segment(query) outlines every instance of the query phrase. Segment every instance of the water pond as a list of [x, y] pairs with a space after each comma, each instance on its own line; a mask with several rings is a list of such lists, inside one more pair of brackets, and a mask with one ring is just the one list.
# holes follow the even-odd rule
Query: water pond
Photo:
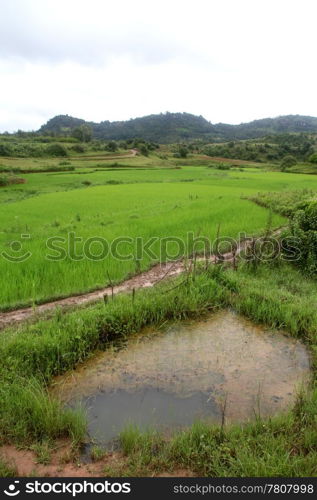
[[132, 336], [125, 344], [97, 354], [77, 369], [55, 380], [52, 390], [67, 404], [72, 406], [83, 405], [87, 410], [89, 436], [104, 445], [112, 442], [127, 424], [133, 423], [143, 428], [156, 428], [167, 431], [189, 425], [198, 419], [221, 423], [223, 416], [227, 422], [252, 420], [256, 415], [264, 417], [283, 411], [292, 405], [301, 386], [307, 382], [310, 372], [310, 360], [308, 351], [302, 343], [286, 335], [268, 330], [230, 311], [220, 311], [200, 321], [176, 323], [159, 330], [145, 329], [140, 334]]

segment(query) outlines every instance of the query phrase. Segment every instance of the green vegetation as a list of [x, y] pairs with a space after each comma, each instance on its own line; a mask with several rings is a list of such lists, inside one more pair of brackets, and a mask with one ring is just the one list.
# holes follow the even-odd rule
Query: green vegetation
[[316, 191], [305, 188], [306, 189], [301, 189], [289, 191], [267, 192], [260, 192], [255, 195], [250, 197], [249, 199], [260, 206], [268, 208], [273, 211], [287, 217], [293, 216], [297, 210], [303, 208], [308, 202], [313, 201], [316, 197]]
[[53, 135], [72, 134], [72, 130], [85, 126], [92, 130], [94, 137], [103, 140], [124, 140], [141, 137], [145, 140], [168, 144], [176, 142], [192, 140], [211, 140], [219, 142], [224, 141], [251, 139], [267, 136], [272, 134], [295, 133], [317, 133], [317, 118], [306, 116], [291, 115], [257, 120], [239, 125], [217, 124], [212, 124], [201, 116], [197, 116], [187, 113], [162, 113], [157, 115], [151, 115], [120, 122], [101, 121], [101, 123], [85, 122], [84, 120], [65, 115], [56, 116], [41, 127], [40, 133]]
[[280, 162], [282, 171], [294, 166], [299, 162], [311, 161], [311, 157], [316, 145], [316, 136], [309, 134], [280, 134], [278, 135], [264, 136], [263, 138], [243, 141], [231, 141], [220, 144], [209, 144], [205, 145], [200, 148], [201, 152], [209, 156], [239, 159], [246, 161], [252, 161], [264, 163], [276, 163]]
[[[0, 293], [0, 306], [3, 310], [25, 304], [41, 303], [50, 299], [100, 288], [109, 284], [108, 272], [113, 282], [119, 282], [134, 273], [147, 269], [160, 258], [165, 259], [166, 254], [160, 252], [160, 242], [154, 243], [151, 247], [155, 255], [154, 259], [146, 255], [137, 260], [134, 242], [120, 244], [120, 253], [126, 255], [133, 254], [132, 258], [123, 262], [108, 256], [104, 259], [74, 259], [74, 250], [58, 262], [46, 260], [45, 255], [57, 255], [56, 251], [49, 250], [45, 244], [49, 237], [65, 238], [64, 242], [58, 244], [64, 251], [69, 248], [68, 240], [70, 232], [83, 240], [76, 244], [76, 255], [82, 255], [84, 242], [93, 237], [104, 238], [109, 244], [117, 237], [143, 237], [146, 241], [153, 236], [153, 227], [158, 238], [177, 237], [185, 240], [188, 232], [214, 240], [220, 222], [222, 236], [235, 237], [242, 231], [253, 234], [258, 233], [264, 227], [267, 216], [265, 209], [254, 206], [244, 198], [258, 199], [273, 191], [286, 193], [293, 189], [294, 175], [287, 173], [269, 172], [247, 167], [241, 171], [234, 167], [224, 171], [219, 170], [219, 163], [208, 162], [203, 166], [184, 166], [179, 169], [173, 168], [172, 160], [165, 161], [152, 156], [143, 160], [137, 157], [113, 163], [106, 160], [96, 168], [96, 160], [72, 160], [71, 165], [66, 165], [60, 161], [38, 164], [41, 169], [52, 169], [52, 172], [34, 174], [25, 176], [27, 183], [0, 189], [0, 201], [7, 204], [0, 216], [0, 251], [18, 258], [23, 252], [11, 251], [11, 242], [20, 241], [24, 250], [32, 253], [32, 257], [16, 265], [2, 257], [0, 264], [2, 275], [7, 276]], [[295, 177], [297, 190], [317, 188], [317, 182], [314, 177], [299, 174]], [[176, 244], [169, 243], [169, 253], [176, 258], [181, 253]], [[91, 247], [91, 252], [98, 256], [102, 249], [97, 243]], [[274, 216], [273, 225], [278, 226], [284, 223], [282, 218]], [[21, 160], [15, 160], [16, 168], [22, 168], [25, 163]], [[282, 215], [289, 215], [287, 201]], [[21, 240], [21, 234], [30, 234], [31, 238]], [[191, 254], [192, 248], [186, 244], [185, 253]], [[283, 200], [282, 196], [276, 195], [277, 203]], [[28, 168], [33, 169], [34, 162]], [[53, 170], [66, 169], [60, 172]]]
[[[35, 451], [40, 463], [48, 464], [55, 441], [66, 437], [76, 450], [85, 439], [86, 423], [83, 411], [66, 409], [49, 392], [54, 377], [78, 366], [99, 350], [103, 350], [145, 327], [188, 318], [199, 318], [220, 308], [231, 308], [254, 321], [286, 332], [308, 344], [312, 357], [313, 379], [311, 385], [302, 391], [294, 408], [286, 414], [263, 421], [259, 414], [254, 422], [242, 425], [214, 426], [198, 423], [168, 438], [155, 432], [143, 433], [131, 426], [119, 436], [125, 458], [104, 472], [119, 475], [146, 475], [186, 467], [196, 474], [222, 476], [308, 476], [317, 474], [316, 391], [317, 318], [316, 250], [316, 203], [317, 177], [300, 172], [314, 173], [315, 136], [307, 133], [314, 122], [307, 120], [306, 134], [293, 134], [294, 120], [286, 121], [287, 134], [272, 136], [263, 150], [264, 139], [214, 144], [201, 140], [184, 143], [195, 129], [188, 132], [188, 115], [176, 116], [180, 129], [172, 129], [176, 136], [182, 135], [181, 143], [157, 147], [155, 134], [142, 139], [142, 122], [136, 136], [130, 132], [117, 143], [111, 136], [98, 140], [94, 125], [66, 116], [60, 129], [58, 119], [40, 134], [19, 132], [13, 136], [4, 134], [0, 139], [0, 202], [3, 206], [0, 215], [0, 269], [1, 273], [0, 310], [4, 311], [23, 305], [31, 305], [36, 313], [36, 304], [57, 298], [85, 292], [119, 282], [161, 261], [191, 256], [202, 250], [202, 242], [195, 244], [187, 235], [214, 241], [217, 235], [235, 238], [241, 233], [254, 236], [267, 233], [268, 229], [283, 227], [283, 233], [298, 237], [302, 256], [296, 266], [279, 258], [266, 263], [248, 261], [234, 270], [226, 266], [195, 266], [187, 275], [158, 283], [154, 288], [116, 296], [111, 300], [67, 311], [56, 310], [52, 318], [35, 318], [34, 323], [10, 327], [0, 334], [0, 443], [26, 447]], [[132, 257], [124, 261], [110, 254], [100, 256], [100, 240], [110, 243], [121, 237], [133, 239], [120, 242], [119, 254]], [[136, 240], [148, 241], [154, 236], [159, 238], [151, 246], [151, 254], [139, 254]], [[0, 476], [10, 476], [16, 472], [0, 458]], [[96, 446], [90, 451], [94, 461], [104, 458], [105, 451]], [[277, 122], [264, 122], [262, 130], [273, 134]], [[213, 148], [222, 148], [221, 160], [205, 155], [217, 151]], [[162, 115], [167, 131], [172, 116]], [[195, 125], [207, 128], [206, 124], [200, 116]], [[14, 263], [25, 252], [30, 252], [30, 257]], [[290, 155], [297, 163], [286, 161], [285, 169], [281, 165]], [[18, 175], [24, 184], [9, 182]], [[219, 124], [219, 133], [224, 134], [227, 126]], [[47, 238], [57, 238], [53, 247]], [[94, 236], [100, 239], [86, 246]], [[185, 241], [183, 249], [175, 239]], [[169, 245], [160, 244], [170, 237]], [[232, 156], [240, 148], [240, 156]]]
[[0, 174], [0, 187], [8, 186], [12, 184], [22, 184], [26, 181], [25, 180], [14, 175], [10, 174], [11, 175], [3, 174], [4, 173]]
[[[287, 186], [287, 178], [275, 173], [265, 174], [250, 171], [247, 176], [244, 172], [221, 173], [204, 168], [193, 167], [188, 169], [174, 170], [105, 171], [84, 175], [75, 173], [47, 176], [36, 174], [28, 177], [27, 190], [59, 191], [42, 194], [6, 204], [6, 210], [0, 214], [0, 238], [1, 250], [10, 256], [22, 256], [24, 252], [13, 252], [10, 246], [12, 241], [21, 241], [24, 251], [33, 254], [25, 262], [14, 264], [9, 259], [1, 258], [0, 270], [7, 278], [0, 292], [1, 309], [15, 308], [20, 304], [38, 303], [54, 298], [104, 287], [109, 283], [108, 272], [113, 282], [119, 282], [132, 274], [148, 268], [154, 263], [167, 258], [167, 252], [174, 257], [192, 253], [193, 249], [187, 242], [187, 233], [191, 232], [195, 235], [206, 236], [213, 241], [216, 236], [218, 223], [221, 222], [221, 235], [236, 238], [240, 232], [257, 233], [264, 227], [267, 216], [265, 209], [253, 205], [250, 211], [251, 202], [241, 199], [241, 194], [257, 192], [260, 186], [265, 190]], [[129, 260], [114, 259], [110, 254], [103, 258], [82, 258], [85, 242], [92, 237], [104, 238], [109, 244], [119, 237], [130, 237], [134, 241], [120, 243], [120, 253], [125, 256], [132, 254]], [[185, 243], [185, 249], [172, 242], [161, 251], [161, 241], [154, 242], [151, 248], [154, 258], [145, 254], [139, 258], [135, 242], [136, 237], [142, 237], [147, 242], [153, 235], [153, 227], [158, 238], [181, 238]], [[46, 242], [49, 237], [65, 238], [57, 241], [62, 252], [47, 248]], [[101, 255], [102, 247], [97, 243], [87, 249], [95, 256]], [[70, 232], [83, 240], [76, 242], [76, 249], [69, 245]], [[282, 217], [274, 216], [273, 224], [277, 226], [284, 224]], [[309, 184], [310, 178], [303, 176], [299, 181], [304, 186]], [[60, 260], [46, 259], [46, 255], [57, 256], [61, 255]], [[21, 234], [31, 234], [30, 238], [21, 239]], [[79, 189], [73, 189], [75, 181]], [[105, 184], [93, 186], [93, 182]], [[18, 196], [22, 195], [24, 191], [18, 191]], [[193, 182], [183, 182], [192, 178]], [[78, 213], [81, 220], [75, 219]]]
[[[61, 405], [47, 394], [46, 384], [51, 381], [53, 376], [63, 373], [88, 357], [92, 351], [105, 345], [111, 340], [115, 340], [138, 330], [147, 324], [160, 323], [166, 319], [177, 319], [194, 316], [209, 310], [211, 301], [218, 286], [199, 287], [195, 285], [182, 294], [181, 300], [176, 301], [177, 292], [167, 294], [154, 290], [150, 293], [140, 292], [133, 303], [128, 296], [117, 297], [115, 301], [106, 306], [101, 304], [65, 315], [57, 314], [52, 320], [44, 321], [16, 330], [9, 330], [1, 336], [0, 354], [1, 364], [0, 372], [1, 384], [0, 431], [2, 442], [13, 442], [27, 445], [33, 442], [69, 436], [75, 442], [82, 440], [84, 431], [84, 421], [81, 413], [62, 409]], [[198, 281], [210, 285], [205, 276]], [[218, 290], [220, 304], [222, 291]]]
[[[1, 140], [6, 142], [0, 142], [0, 157], [5, 157], [9, 158], [14, 157], [22, 157], [20, 158], [31, 157], [37, 158], [46, 157], [63, 157], [68, 155], [68, 148], [63, 143], [62, 145], [60, 137], [59, 142], [51, 142], [50, 140], [44, 141], [50, 144], [43, 144], [40, 137], [35, 137], [32, 141], [27, 139], [21, 140], [22, 139], [16, 140], [15, 137], [7, 136], [9, 137], [2, 136]], [[71, 138], [67, 138], [67, 143], [71, 143]]]
[[314, 163], [312, 164], [316, 164], [317, 162], [317, 153], [313, 153], [309, 158], [309, 162]]
[[228, 271], [224, 274], [215, 272], [213, 276], [231, 296], [229, 303], [238, 311], [259, 322], [263, 322], [273, 327], [285, 329], [310, 344], [313, 352], [314, 379], [312, 391], [307, 394], [301, 393], [293, 410], [287, 414], [265, 420], [258, 417], [255, 422], [241, 426], [235, 425], [223, 428], [198, 423], [168, 439], [154, 432], [142, 433], [136, 428], [128, 428], [121, 435], [121, 445], [128, 458], [126, 463], [105, 471], [114, 474], [140, 475], [181, 468], [188, 468], [198, 475], [229, 477], [234, 476], [317, 476], [317, 445], [316, 422], [317, 405], [316, 376], [316, 336], [317, 330], [315, 302], [316, 298], [316, 282], [302, 278], [300, 273], [288, 265], [282, 265], [271, 269], [266, 266], [260, 266], [255, 274], [246, 268], [241, 269], [237, 272]]
[[259, 194], [255, 197], [251, 199], [261, 206], [265, 206], [276, 212], [290, 217], [289, 232], [296, 244], [296, 255], [294, 260], [297, 266], [301, 268], [303, 272], [313, 276], [317, 271], [316, 263], [317, 255], [317, 212], [316, 193], [309, 190], [295, 191], [280, 193], [267, 193]]
[[310, 201], [309, 202], [303, 203], [299, 209], [293, 215], [290, 226], [290, 232], [297, 242], [297, 257], [296, 264], [301, 267], [302, 270], [310, 275], [316, 275], [317, 271], [317, 201]]
[[88, 125], [84, 124], [74, 128], [72, 131], [72, 136], [82, 142], [90, 142], [92, 139], [92, 128]]
[[[198, 138], [205, 134], [210, 134], [214, 127], [206, 120], [202, 117], [198, 117], [187, 113], [165, 113], [167, 114], [152, 115], [123, 122], [114, 122], [104, 121], [100, 123], [87, 123], [88, 126], [92, 128], [94, 137], [103, 140], [125, 140], [133, 138], [142, 138], [148, 141], [153, 141], [161, 143], [168, 143], [177, 142], [180, 140]], [[54, 117], [41, 127], [40, 133], [53, 133], [58, 134], [63, 133], [68, 130], [69, 132], [75, 127], [81, 126], [86, 122], [72, 117], [62, 115]]]
[[9, 463], [4, 459], [1, 458], [1, 455], [0, 457], [0, 478], [11, 477], [15, 477], [17, 476], [17, 472], [15, 466], [14, 466]]
[[[79, 414], [64, 410], [46, 392], [45, 385], [51, 381], [53, 376], [61, 373], [83, 361], [93, 350], [107, 346], [108, 342], [131, 334], [149, 323], [158, 325], [167, 320], [179, 320], [189, 317], [194, 318], [217, 308], [230, 306], [254, 320], [276, 328], [282, 328], [311, 345], [313, 355], [316, 355], [317, 317], [315, 305], [317, 289], [316, 283], [303, 277], [289, 265], [282, 263], [273, 269], [264, 265], [257, 268], [256, 273], [247, 266], [241, 266], [237, 272], [212, 267], [185, 280], [179, 277], [175, 283], [162, 283], [156, 289], [138, 292], [133, 300], [127, 295], [118, 296], [106, 305], [100, 304], [62, 315], [58, 313], [53, 319], [4, 333], [1, 344], [1, 433], [3, 442], [14, 442], [27, 445], [31, 443], [68, 435], [76, 442], [83, 438], [83, 422]], [[263, 422], [260, 417], [252, 424], [222, 428], [197, 424], [168, 440], [129, 430], [121, 436], [123, 450], [129, 456], [130, 472], [140, 474], [182, 466], [190, 468], [197, 474], [228, 475], [285, 475], [296, 476], [316, 474], [317, 443], [315, 420], [317, 400], [316, 389], [301, 395], [293, 412]], [[149, 453], [155, 443], [156, 454]]]
[[93, 446], [91, 450], [90, 454], [92, 461], [99, 461], [103, 459], [107, 454], [107, 453], [105, 450], [98, 446]]
[[[156, 433], [141, 434], [137, 429], [129, 429], [121, 434], [121, 442], [127, 456], [127, 461], [120, 465], [105, 469], [105, 473], [115, 476], [121, 475], [140, 476], [181, 469], [188, 469], [198, 476], [227, 477], [302, 477], [316, 476], [316, 450], [312, 444], [316, 439], [316, 433], [314, 423], [314, 414], [317, 406], [301, 402], [301, 408], [296, 415], [295, 409], [292, 414], [264, 421], [260, 419], [256, 423], [245, 425], [244, 427], [232, 426], [223, 432], [218, 428], [209, 426], [199, 422], [193, 425], [190, 429], [180, 432], [168, 441]], [[297, 438], [301, 431], [305, 435], [302, 439]], [[306, 423], [301, 423], [302, 417]]]

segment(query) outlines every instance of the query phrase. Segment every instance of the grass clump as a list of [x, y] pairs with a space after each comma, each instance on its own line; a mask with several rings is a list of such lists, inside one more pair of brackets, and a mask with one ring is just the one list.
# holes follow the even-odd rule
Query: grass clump
[[203, 476], [222, 477], [296, 477], [315, 476], [317, 472], [315, 435], [307, 448], [305, 444], [305, 438], [299, 438], [301, 432], [307, 439], [315, 424], [314, 420], [306, 421], [304, 426], [296, 416], [295, 411], [286, 415], [265, 420], [259, 419], [255, 422], [241, 426], [235, 425], [229, 427], [222, 431], [216, 426], [212, 426], [202, 422], [197, 422], [188, 429], [179, 432], [169, 439], [164, 438], [156, 433], [143, 433], [137, 430], [129, 428], [121, 433], [121, 445], [128, 461], [118, 465], [118, 469], [112, 471], [113, 474], [122, 474], [127, 471], [136, 475], [159, 473], [163, 471], [172, 471], [176, 469], [189, 470], [196, 475]]
[[44, 465], [48, 465], [49, 464], [51, 460], [52, 450], [52, 446], [50, 442], [48, 441], [44, 441], [42, 442], [38, 442], [31, 446], [31, 450], [36, 454], [37, 458], [37, 463]]
[[94, 445], [96, 446], [93, 446], [90, 452], [90, 455], [93, 462], [99, 461], [103, 459], [107, 454], [107, 451], [100, 447], [101, 446]]
[[11, 442], [28, 445], [34, 442], [40, 442], [65, 437], [71, 438], [74, 443], [78, 443], [82, 441], [85, 435], [86, 429], [86, 421], [84, 415], [79, 411], [74, 411], [66, 409], [56, 400], [50, 397], [45, 387], [36, 378], [19, 378], [13, 375], [6, 380], [2, 376], [0, 392], [1, 396], [0, 419], [0, 426], [1, 438], [3, 442]]
[[14, 465], [11, 464], [6, 460], [0, 456], [0, 478], [16, 477], [17, 475], [17, 471]]

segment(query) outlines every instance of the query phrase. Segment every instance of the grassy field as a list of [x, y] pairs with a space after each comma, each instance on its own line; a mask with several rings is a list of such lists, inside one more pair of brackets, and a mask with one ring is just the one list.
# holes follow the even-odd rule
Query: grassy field
[[[97, 260], [84, 258], [75, 260], [73, 255], [69, 252], [68, 235], [72, 233], [84, 241], [77, 244], [76, 255], [81, 255], [84, 242], [93, 237], [103, 238], [109, 243], [120, 237], [141, 237], [147, 240], [152, 237], [177, 237], [185, 240], [188, 232], [215, 239], [219, 223], [222, 236], [236, 237], [240, 231], [255, 235], [265, 227], [268, 211], [244, 199], [265, 191], [282, 191], [297, 188], [317, 188], [317, 180], [309, 175], [268, 172], [256, 168], [234, 169], [224, 171], [204, 166], [184, 166], [178, 169], [162, 167], [135, 168], [136, 158], [130, 158], [130, 168], [111, 167], [105, 168], [78, 168], [73, 172], [28, 174], [23, 176], [26, 180], [26, 184], [3, 187], [0, 191], [0, 199], [4, 208], [0, 216], [0, 250], [7, 255], [17, 258], [29, 252], [33, 255], [24, 262], [11, 262], [2, 257], [0, 263], [1, 274], [4, 278], [0, 294], [0, 308], [4, 310], [22, 305], [45, 301], [106, 286], [110, 277], [113, 282], [118, 282], [140, 270], [145, 269], [160, 259], [165, 260], [166, 256], [158, 243], [151, 247], [155, 254], [155, 259], [145, 256], [139, 260], [134, 243], [121, 243], [119, 252], [132, 258], [123, 262], [108, 255], [104, 260], [98, 258], [102, 251], [101, 243], [91, 244], [91, 254], [97, 255]], [[46, 240], [51, 237], [65, 238], [65, 242], [57, 244], [68, 252], [59, 262], [47, 260], [46, 255], [58, 255], [46, 248]], [[170, 243], [168, 249], [170, 254], [178, 257], [180, 253], [176, 244]], [[283, 218], [276, 215], [272, 218], [274, 227], [283, 224]], [[15, 240], [24, 245], [21, 251], [14, 250]], [[186, 245], [186, 252], [191, 253], [193, 249]], [[31, 237], [21, 239], [21, 234]]]
[[[109, 342], [138, 331], [146, 325], [160, 325], [166, 321], [200, 317], [217, 309], [229, 307], [259, 323], [284, 330], [307, 343], [312, 353], [313, 381], [289, 413], [264, 421], [260, 419], [244, 426], [217, 427], [198, 424], [169, 438], [154, 432], [144, 434], [130, 426], [121, 435], [122, 460], [104, 470], [105, 475], [150, 475], [179, 468], [190, 469], [194, 474], [221, 476], [317, 476], [317, 447], [316, 418], [317, 406], [316, 375], [317, 315], [316, 310], [317, 286], [315, 279], [304, 276], [289, 264], [278, 261], [273, 265], [239, 265], [237, 271], [218, 268], [199, 269], [185, 281], [181, 278], [136, 293], [136, 298], [122, 294], [106, 304], [102, 303], [64, 313], [58, 310], [53, 318], [11, 328], [1, 333], [0, 352], [0, 444], [8, 443], [39, 450], [52, 446], [57, 439], [66, 437], [76, 450], [85, 437], [86, 422], [83, 413], [64, 409], [60, 403], [49, 395], [48, 388], [54, 377], [77, 366], [99, 349], [106, 349]], [[194, 253], [193, 244], [185, 240], [188, 233], [213, 240], [218, 235], [236, 238], [241, 231], [251, 235], [263, 234], [272, 211], [271, 224], [272, 228], [288, 225], [289, 208], [306, 197], [312, 198], [317, 188], [317, 178], [311, 175], [276, 172], [265, 166], [248, 165], [227, 170], [219, 169], [219, 162], [193, 157], [192, 163], [152, 156], [120, 160], [117, 165], [111, 160], [69, 160], [75, 169], [70, 172], [46, 172], [19, 174], [27, 183], [0, 188], [0, 268], [2, 279], [0, 294], [0, 310], [6, 310], [28, 304], [33, 306], [41, 302], [106, 286], [110, 281], [119, 282], [159, 261]], [[87, 256], [86, 242], [95, 237], [111, 242], [120, 237], [130, 237], [133, 241], [120, 243], [120, 254], [132, 257], [123, 261], [111, 255], [98, 259]], [[151, 246], [155, 257], [138, 255], [135, 242], [138, 237], [148, 240], [154, 236], [160, 239]], [[14, 468], [2, 461], [0, 455], [0, 476], [15, 475]], [[174, 240], [167, 248], [161, 245], [162, 238], [181, 238], [187, 244], [182, 249]], [[58, 237], [59, 251], [48, 248], [46, 240], [51, 237]], [[82, 239], [73, 250], [70, 246], [70, 233]], [[88, 249], [96, 255], [101, 251], [96, 240]], [[47, 254], [54, 255], [65, 250], [60, 260], [50, 260]], [[32, 254], [22, 262], [12, 262], [26, 252]], [[42, 160], [27, 160], [31, 171], [35, 162], [43, 166]], [[10, 159], [13, 164], [22, 166], [24, 159]], [[57, 166], [61, 160], [44, 160]], [[14, 242], [22, 242], [20, 251]], [[106, 452], [95, 450], [102, 457]]]

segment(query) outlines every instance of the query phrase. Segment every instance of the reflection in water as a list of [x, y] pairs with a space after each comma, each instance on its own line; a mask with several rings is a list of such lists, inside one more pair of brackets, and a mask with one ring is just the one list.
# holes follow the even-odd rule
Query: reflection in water
[[119, 389], [106, 394], [98, 393], [85, 402], [90, 410], [90, 421], [89, 425], [90, 435], [100, 442], [110, 442], [127, 424], [131, 423], [145, 429], [150, 426], [158, 428], [166, 426], [174, 428], [189, 425], [196, 420], [205, 418], [210, 415], [212, 417], [219, 416], [218, 406], [212, 398], [207, 398], [205, 392], [197, 392], [185, 398], [178, 397], [173, 394], [167, 393], [157, 388], [148, 387], [135, 392]]
[[198, 418], [217, 422], [221, 420], [221, 410], [226, 400], [226, 422], [251, 419], [256, 414], [267, 417], [290, 406], [294, 401], [298, 388], [309, 377], [309, 356], [303, 344], [282, 334], [270, 332], [231, 312], [226, 311], [217, 313], [203, 321], [173, 324], [163, 332], [147, 329], [130, 339], [123, 349], [117, 351], [110, 349], [97, 355], [78, 369], [56, 380], [53, 391], [61, 396], [62, 400], [72, 405], [82, 402], [88, 410], [90, 435], [105, 443], [114, 438], [127, 423], [132, 422], [144, 427], [149, 426], [165, 429], [188, 425]]

